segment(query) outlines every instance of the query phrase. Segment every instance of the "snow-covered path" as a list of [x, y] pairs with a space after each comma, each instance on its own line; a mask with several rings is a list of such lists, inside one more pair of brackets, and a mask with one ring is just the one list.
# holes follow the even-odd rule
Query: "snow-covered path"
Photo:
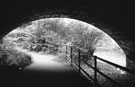
[[34, 52], [30, 52], [30, 51], [19, 48], [16, 48], [17, 50], [25, 53], [31, 55], [32, 61], [33, 63], [25, 68], [27, 70], [32, 70], [30, 69], [35, 70], [49, 70], [56, 71], [65, 70], [63, 71], [67, 70], [71, 69], [71, 68], [70, 64], [66, 61], [67, 60], [63, 58], [58, 56], [50, 55], [49, 54], [47, 55], [39, 53]]

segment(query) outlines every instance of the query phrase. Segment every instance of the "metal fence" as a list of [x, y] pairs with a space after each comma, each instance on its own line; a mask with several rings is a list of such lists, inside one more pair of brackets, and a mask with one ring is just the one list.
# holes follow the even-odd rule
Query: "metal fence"
[[[51, 44], [54, 45], [57, 47], [61, 47], [65, 46], [65, 51], [67, 60], [70, 61], [71, 65], [71, 66], [75, 66], [78, 70], [80, 74], [84, 73], [89, 79], [93, 80], [96, 87], [98, 86], [102, 87], [102, 86], [98, 81], [98, 77], [97, 79], [98, 75], [96, 74], [99, 74], [106, 78], [107, 79], [117, 87], [121, 87], [123, 86], [116, 81], [99, 70], [97, 66], [98, 64], [97, 60], [98, 61], [99, 60], [115, 67], [120, 69], [121, 70], [122, 70], [133, 75], [134, 77], [135, 75], [135, 71], [132, 70], [127, 68], [128, 67], [124, 67], [117, 64], [111, 62], [99, 57], [88, 54], [86, 50], [78, 47], [76, 46], [72, 47], [74, 46], [60, 45], [59, 45]], [[94, 78], [92, 78], [92, 76], [86, 71], [81, 67], [81, 64], [82, 62], [88, 66], [93, 70], [94, 70]], [[88, 59], [86, 58], [85, 58], [86, 60], [85, 61], [82, 57], [81, 59], [81, 54], [87, 54], [92, 57], [93, 57], [93, 61], [91, 61], [95, 64], [92, 65], [88, 62], [87, 61], [89, 58]]]
[[[99, 86], [102, 87], [98, 82], [97, 77], [97, 73], [101, 75], [107, 79], [117, 87], [121, 87], [123, 86], [116, 81], [110, 77], [106, 75], [102, 72], [99, 70], [98, 69], [97, 64], [98, 64], [97, 60], [99, 60], [106, 63], [118, 68], [122, 70], [135, 76], [135, 71], [132, 70], [127, 68], [111, 62], [104, 59], [100, 58], [96, 56], [91, 55], [94, 59], [93, 58], [93, 63], [95, 64], [92, 65], [88, 63], [88, 62], [83, 60], [81, 57], [81, 53], [85, 53], [84, 50], [81, 49], [77, 47], [77, 49], [78, 50], [73, 50], [74, 49], [76, 49], [76, 47], [66, 46], [66, 56], [69, 60], [70, 58], [70, 62], [72, 66], [77, 66], [77, 68], [79, 72], [79, 73], [83, 73], [82, 72], [86, 74], [88, 78], [92, 79], [94, 82], [95, 86]], [[84, 70], [81, 66], [82, 61], [84, 63], [92, 69], [94, 70], [94, 78], [91, 77], [89, 73], [86, 73], [88, 72]], [[75, 51], [76, 52], [76, 56], [75, 54], [72, 53]], [[74, 55], [75, 55], [76, 58], [73, 58], [73, 54]]]

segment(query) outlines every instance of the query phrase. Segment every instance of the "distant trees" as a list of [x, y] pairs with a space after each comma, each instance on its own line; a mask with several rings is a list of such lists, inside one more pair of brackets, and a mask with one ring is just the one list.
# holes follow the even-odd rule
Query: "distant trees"
[[[31, 50], [40, 51], [47, 51], [47, 49], [49, 50], [53, 50], [51, 46], [54, 46], [49, 44], [54, 44], [59, 45], [63, 43], [63, 41], [61, 37], [55, 30], [59, 31], [58, 30], [57, 28], [59, 27], [56, 26], [57, 24], [53, 22], [52, 24], [49, 22], [45, 22], [45, 25], [44, 22], [38, 22], [35, 28], [37, 29], [30, 29], [28, 32], [29, 37], [28, 35], [27, 40], [27, 41], [29, 44], [30, 46], [31, 44], [30, 48]], [[57, 48], [56, 45], [54, 48]], [[53, 49], [55, 50], [57, 49]]]
[[44, 49], [48, 49], [50, 43], [58, 45], [66, 44], [70, 43], [70, 45], [79, 47], [85, 49], [89, 54], [93, 55], [94, 52], [99, 44], [96, 44], [106, 35], [103, 32], [94, 27], [89, 27], [91, 26], [81, 23], [72, 21], [71, 23], [65, 26], [65, 24], [59, 23], [61, 22], [57, 19], [51, 20], [53, 19], [49, 19], [45, 20], [38, 21], [34, 24], [29, 26], [33, 26], [34, 27], [27, 28], [27, 25], [24, 30], [24, 31], [27, 30], [27, 32], [23, 33], [18, 33], [10, 35], [8, 36], [10, 37], [14, 37], [14, 39], [15, 43], [20, 44], [24, 47], [32, 48], [37, 49], [43, 50], [42, 49], [44, 46]]
[[84, 26], [83, 24], [79, 24], [75, 25], [68, 25], [73, 29], [70, 29], [70, 33], [66, 36], [69, 37], [71, 42], [72, 42], [72, 45], [82, 48], [86, 50], [87, 50], [92, 56], [97, 46], [98, 41], [100, 41], [105, 35], [103, 32], [94, 28], [91, 28], [87, 25]]
[[[103, 39], [104, 35], [105, 37], [104, 33], [99, 30], [95, 29], [96, 28], [91, 28], [86, 25], [74, 23], [72, 23], [67, 26], [69, 27], [64, 27], [62, 31], [65, 33], [66, 37], [64, 37], [64, 40], [66, 40], [66, 43], [70, 43], [70, 47], [71, 46], [79, 48], [85, 52], [82, 54], [81, 53], [81, 58], [86, 61], [90, 60], [91, 61], [93, 53], [94, 53], [98, 45], [99, 45], [98, 42]], [[76, 52], [74, 52], [78, 50], [74, 50], [73, 57], [77, 56]]]
[[84, 35], [86, 40], [85, 42], [86, 42], [85, 44], [85, 48], [88, 48], [88, 51], [92, 56], [97, 47], [97, 43], [102, 39], [103, 39], [104, 35], [103, 32], [99, 31], [95, 29], [91, 29], [89, 33], [86, 33], [86, 35]]

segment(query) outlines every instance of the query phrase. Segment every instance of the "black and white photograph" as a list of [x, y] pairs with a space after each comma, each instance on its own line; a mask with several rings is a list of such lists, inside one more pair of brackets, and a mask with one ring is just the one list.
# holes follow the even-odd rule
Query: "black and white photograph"
[[61, 1], [57, 0], [46, 0], [42, 1], [38, 0], [28, 1], [22, 0], [10, 1], [6, 1], [0, 2], [0, 87], [135, 87], [135, 41], [134, 14], [135, 10], [132, 2], [106, 2], [87, 0], [88, 1], [82, 0], [75, 1], [73, 0], [65, 0]]

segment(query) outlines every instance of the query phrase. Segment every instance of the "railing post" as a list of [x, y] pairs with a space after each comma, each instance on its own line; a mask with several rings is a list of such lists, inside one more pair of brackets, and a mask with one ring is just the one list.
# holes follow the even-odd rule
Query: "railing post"
[[66, 59], [67, 57], [67, 45], [66, 47]]
[[[97, 86], [97, 72], [98, 71], [94, 70], [94, 76], [95, 82], [95, 86]], [[97, 57], [96, 56], [92, 56], [94, 57], [94, 68], [97, 69]]]
[[73, 63], [72, 56], [72, 46], [71, 49], [70, 53], [71, 61], [71, 67], [72, 65], [72, 61]]
[[79, 68], [79, 74], [80, 72], [80, 66], [81, 62], [80, 57], [80, 48], [78, 51], [78, 56]]

